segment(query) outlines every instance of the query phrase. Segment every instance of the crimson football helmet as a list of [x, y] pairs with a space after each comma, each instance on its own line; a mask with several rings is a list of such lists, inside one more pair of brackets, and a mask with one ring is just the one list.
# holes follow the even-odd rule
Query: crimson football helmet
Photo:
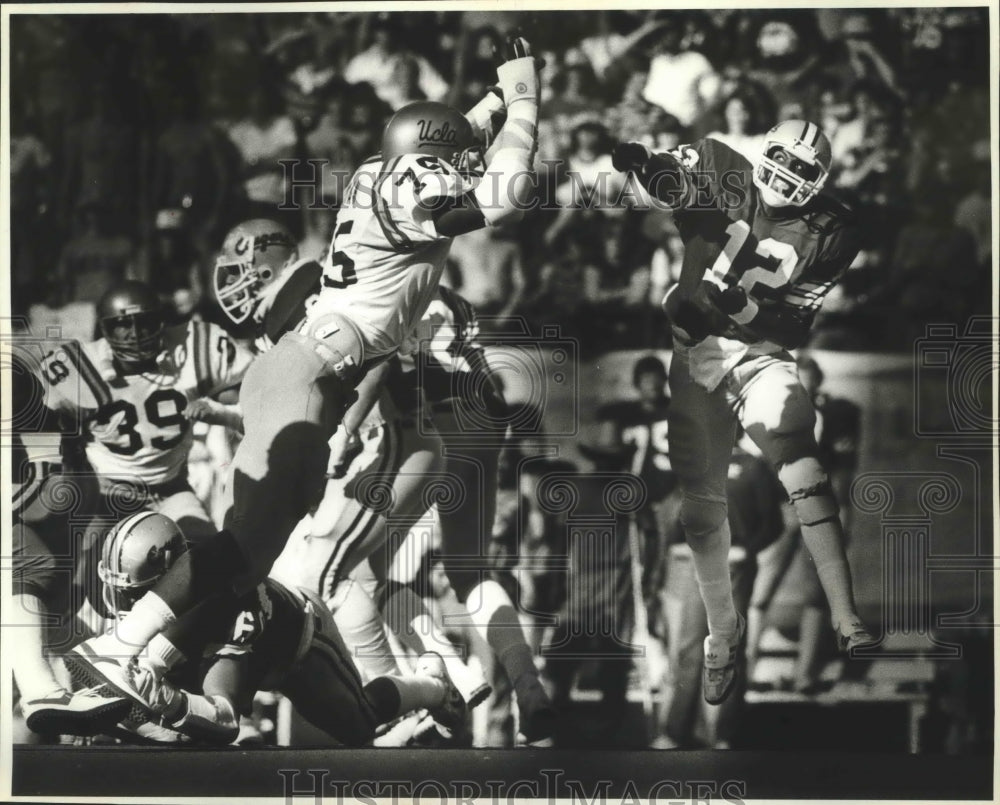
[[772, 207], [805, 205], [819, 193], [828, 178], [832, 163], [832, 152], [829, 140], [816, 124], [800, 120], [787, 120], [776, 125], [765, 135], [763, 149], [754, 173], [754, 183], [758, 188], [764, 201]]
[[252, 219], [237, 225], [226, 236], [214, 270], [214, 285], [216, 297], [225, 314], [236, 324], [241, 324], [256, 312], [264, 290], [277, 280], [283, 269], [298, 259], [297, 243], [289, 230], [277, 222], [269, 219]]
[[154, 586], [180, 556], [188, 550], [187, 542], [177, 524], [167, 516], [143, 510], [119, 522], [105, 538], [97, 572], [103, 585], [103, 601], [112, 615], [118, 617], [130, 611], [135, 602]]
[[381, 153], [384, 162], [408, 154], [424, 154], [441, 159], [466, 176], [474, 174], [484, 163], [482, 144], [477, 141], [470, 123], [461, 112], [443, 103], [427, 101], [421, 101], [405, 105], [391, 117], [385, 127], [383, 134]]
[[151, 286], [143, 282], [128, 280], [115, 285], [98, 301], [97, 316], [100, 329], [116, 358], [124, 364], [140, 363], [156, 359], [163, 348], [166, 313], [158, 296]]

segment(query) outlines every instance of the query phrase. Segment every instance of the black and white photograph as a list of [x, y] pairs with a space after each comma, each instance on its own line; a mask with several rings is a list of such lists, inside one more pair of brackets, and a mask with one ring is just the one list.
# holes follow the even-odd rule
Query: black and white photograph
[[771, 3], [445, 2], [7, 3], [0, 12], [0, 473], [0, 796], [9, 801], [362, 803], [739, 805], [769, 800], [994, 802], [998, 470], [998, 3], [858, 5]]

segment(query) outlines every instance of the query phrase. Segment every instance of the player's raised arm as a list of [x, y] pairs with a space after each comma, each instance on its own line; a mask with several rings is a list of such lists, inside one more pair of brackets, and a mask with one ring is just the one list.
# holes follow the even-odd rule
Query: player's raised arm
[[655, 153], [640, 142], [624, 142], [615, 146], [612, 153], [612, 162], [615, 169], [622, 172], [634, 174], [646, 191], [654, 198], [666, 204], [673, 209], [683, 209], [693, 201], [697, 186], [690, 173], [689, 166], [685, 164], [684, 152]]
[[537, 123], [539, 99], [538, 61], [531, 55], [530, 46], [524, 38], [516, 37], [508, 43], [508, 60], [498, 67], [498, 81], [506, 110], [506, 119], [485, 156], [486, 171], [475, 189], [456, 198], [451, 203], [437, 206], [433, 215], [436, 229], [441, 235], [454, 236], [487, 226], [496, 226], [520, 220], [529, 205], [535, 186], [532, 166], [537, 145]]

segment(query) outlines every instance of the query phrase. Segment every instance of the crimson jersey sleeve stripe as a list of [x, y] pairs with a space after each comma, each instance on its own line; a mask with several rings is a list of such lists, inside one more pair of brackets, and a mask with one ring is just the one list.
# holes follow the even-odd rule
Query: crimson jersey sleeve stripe
[[203, 322], [191, 321], [192, 344], [197, 392], [199, 396], [205, 396], [212, 387], [212, 375], [209, 348], [210, 350], [209, 339], [206, 326]]
[[387, 240], [396, 252], [412, 252], [416, 247], [410, 238], [404, 233], [393, 219], [388, 203], [381, 194], [381, 188], [384, 183], [392, 178], [402, 157], [397, 157], [385, 166], [375, 188], [375, 200], [374, 211], [375, 217]]
[[78, 343], [74, 341], [64, 345], [64, 351], [76, 370], [93, 394], [99, 408], [111, 404], [112, 398], [110, 388]]

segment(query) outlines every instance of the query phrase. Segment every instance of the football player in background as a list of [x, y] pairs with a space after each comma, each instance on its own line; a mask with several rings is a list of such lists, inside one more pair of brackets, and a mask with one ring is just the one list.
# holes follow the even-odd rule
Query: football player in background
[[[427, 709], [437, 722], [453, 730], [465, 724], [466, 708], [459, 692], [452, 686], [440, 657], [432, 651], [417, 658], [415, 673], [406, 677], [378, 677], [364, 685], [325, 605], [312, 591], [286, 586], [270, 577], [242, 597], [237, 615], [223, 611], [205, 612], [202, 643], [185, 645], [183, 652], [164, 633], [153, 639], [148, 656], [130, 665], [128, 671], [133, 687], [143, 695], [143, 702], [129, 700], [131, 708], [114, 734], [172, 741], [184, 736], [199, 741], [227, 744], [237, 738], [240, 714], [249, 714], [254, 694], [261, 689], [283, 692], [305, 719], [347, 746], [362, 746], [372, 741], [377, 727], [413, 710]], [[106, 605], [114, 617], [123, 617], [138, 598], [156, 582], [189, 549], [183, 535], [172, 519], [143, 511], [122, 520], [104, 541], [99, 568]]]
[[175, 519], [190, 541], [213, 535], [215, 527], [187, 480], [187, 460], [193, 440], [192, 420], [240, 428], [239, 408], [215, 398], [235, 400], [235, 392], [253, 357], [217, 325], [194, 320], [172, 327], [165, 326], [166, 312], [152, 288], [143, 282], [126, 281], [108, 290], [97, 305], [98, 325], [104, 337], [82, 345], [72, 341], [57, 346], [42, 360], [39, 376], [45, 388], [47, 407], [71, 420], [82, 420], [87, 434], [86, 458], [100, 480], [100, 495], [92, 530], [97, 542], [124, 513], [146, 507]]
[[[286, 334], [251, 366], [240, 394], [245, 434], [234, 458], [231, 488], [234, 500], [221, 533], [193, 545], [120, 622], [112, 633], [81, 643], [67, 658], [80, 685], [106, 684], [139, 700], [126, 670], [154, 636], [213, 596], [229, 598], [253, 588], [267, 574], [296, 524], [320, 498], [329, 452], [327, 442], [356, 396], [355, 388], [367, 370], [394, 354], [424, 313], [438, 285], [451, 239], [464, 232], [521, 218], [534, 190], [531, 171], [536, 143], [538, 104], [538, 64], [521, 38], [511, 41], [511, 58], [497, 69], [503, 102], [492, 92], [466, 116], [444, 105], [426, 102], [405, 106], [390, 119], [384, 132], [381, 155], [363, 164], [349, 183], [324, 271], [322, 291], [300, 331]], [[475, 163], [491, 130], [492, 115], [506, 107], [506, 120], [484, 156], [484, 173], [478, 177]]]
[[775, 469], [802, 523], [802, 531], [830, 606], [833, 625], [842, 647], [849, 650], [875, 642], [857, 614], [838, 510], [814, 435], [815, 411], [799, 380], [790, 350], [803, 345], [824, 297], [853, 261], [859, 247], [859, 226], [849, 210], [821, 192], [831, 168], [831, 145], [816, 124], [789, 119], [768, 131], [757, 167], [724, 144], [707, 138], [669, 153], [654, 153], [639, 143], [620, 143], [612, 153], [615, 168], [633, 173], [652, 197], [672, 209], [685, 247], [681, 277], [663, 301], [671, 321], [676, 346], [670, 372], [671, 409], [669, 438], [671, 459], [682, 489], [681, 519], [693, 558], [710, 630], [705, 642], [704, 695], [709, 704], [724, 701], [735, 685], [746, 622], [734, 607], [727, 559], [731, 542], [726, 505], [726, 474], [738, 421]]

